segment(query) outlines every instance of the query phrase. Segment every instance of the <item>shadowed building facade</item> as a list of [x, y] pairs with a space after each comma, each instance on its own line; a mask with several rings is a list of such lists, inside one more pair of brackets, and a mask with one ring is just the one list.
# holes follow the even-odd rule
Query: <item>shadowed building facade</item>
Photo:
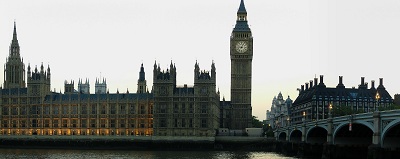
[[182, 87], [176, 86], [177, 73], [175, 65], [171, 61], [170, 68], [164, 71], [160, 67], [159, 65], [154, 64], [153, 77], [154, 111], [154, 136], [205, 136], [207, 137], [214, 136], [219, 126], [219, 92], [216, 92], [216, 70], [214, 62], [211, 66], [211, 71], [200, 71], [199, 65], [196, 61], [194, 72], [194, 86], [189, 88], [186, 84]]
[[327, 119], [329, 116], [329, 105], [332, 104], [333, 110], [337, 110], [337, 112], [332, 112], [334, 116], [339, 114], [340, 109], [347, 109], [356, 112], [372, 112], [389, 106], [393, 103], [393, 99], [384, 87], [382, 78], [379, 79], [379, 84], [377, 88], [375, 88], [375, 81], [371, 80], [371, 87], [368, 89], [368, 83], [364, 81], [365, 77], [361, 77], [361, 82], [358, 87], [346, 88], [343, 82], [343, 77], [339, 75], [339, 84], [335, 87], [325, 87], [323, 75], [321, 75], [319, 79], [319, 84], [317, 78], [301, 86], [299, 90], [299, 95], [294, 102], [290, 110], [290, 119], [292, 124], [302, 123], [303, 120], [308, 121], [323, 119]]

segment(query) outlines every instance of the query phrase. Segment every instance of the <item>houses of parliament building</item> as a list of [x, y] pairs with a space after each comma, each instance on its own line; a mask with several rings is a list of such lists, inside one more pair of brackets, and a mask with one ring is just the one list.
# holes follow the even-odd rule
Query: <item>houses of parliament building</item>
[[136, 93], [122, 92], [111, 93], [107, 91], [106, 79], [96, 79], [95, 92], [90, 94], [90, 86], [88, 81], [78, 80], [78, 89], [74, 88], [74, 81], [64, 82], [64, 92], [51, 92], [51, 73], [50, 66], [43, 66], [32, 68], [29, 63], [26, 68], [20, 53], [20, 48], [17, 37], [17, 30], [14, 22], [13, 36], [4, 70], [4, 83], [0, 91], [0, 135], [85, 135], [108, 136], [130, 136], [134, 135], [153, 136], [215, 136], [217, 128], [242, 129], [251, 126], [251, 64], [253, 52], [251, 32], [247, 23], [247, 13], [242, 0], [237, 15], [236, 25], [232, 32], [230, 49], [231, 65], [231, 100], [221, 108], [219, 91], [216, 90], [216, 69], [213, 61], [209, 71], [200, 70], [197, 60], [194, 67], [194, 85], [190, 87], [186, 85], [178, 87], [176, 83], [177, 76], [175, 64], [171, 63], [169, 68], [163, 70], [155, 62], [153, 70], [153, 86], [150, 93], [147, 88], [143, 63], [140, 69]]

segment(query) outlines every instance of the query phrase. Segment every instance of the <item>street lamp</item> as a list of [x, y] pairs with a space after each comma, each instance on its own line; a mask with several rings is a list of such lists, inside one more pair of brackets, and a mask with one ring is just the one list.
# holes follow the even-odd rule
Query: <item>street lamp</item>
[[[378, 91], [377, 90], [375, 98], [376, 100], [375, 110], [376, 112], [379, 107], [379, 103], [380, 95]], [[378, 107], [378, 108], [377, 109], [377, 107]]]
[[305, 121], [306, 113], [307, 112], [303, 111], [303, 121]]
[[329, 118], [332, 118], [332, 112], [333, 106], [331, 102], [329, 105]]
[[290, 122], [290, 117], [288, 115], [287, 120], [287, 126], [289, 126]]

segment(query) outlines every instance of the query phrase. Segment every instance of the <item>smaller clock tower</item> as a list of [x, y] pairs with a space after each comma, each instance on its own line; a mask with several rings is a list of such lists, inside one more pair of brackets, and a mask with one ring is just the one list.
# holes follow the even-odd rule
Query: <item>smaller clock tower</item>
[[227, 120], [232, 122], [226, 124], [231, 129], [237, 129], [242, 130], [251, 126], [252, 115], [251, 96], [252, 70], [253, 46], [253, 39], [251, 31], [248, 24], [247, 17], [247, 13], [244, 2], [243, 0], [241, 2], [237, 14], [237, 18], [235, 28], [234, 28], [230, 37], [230, 48], [231, 70], [231, 100], [232, 110], [230, 119]]

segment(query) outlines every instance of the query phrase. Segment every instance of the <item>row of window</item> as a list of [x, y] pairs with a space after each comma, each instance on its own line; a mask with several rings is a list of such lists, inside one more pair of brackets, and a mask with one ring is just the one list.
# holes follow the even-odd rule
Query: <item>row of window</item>
[[[173, 119], [173, 127], [178, 128], [193, 128], [193, 119]], [[159, 119], [159, 126], [160, 128], [164, 128], [168, 127], [167, 124], [167, 119]], [[207, 128], [207, 119], [200, 119], [200, 127], [203, 128]]]
[[[129, 120], [123, 119], [100, 119], [98, 124], [95, 119], [53, 119], [54, 120], [47, 119], [43, 120], [33, 119], [31, 120], [2, 120], [1, 127], [6, 128], [33, 128], [40, 127], [51, 128], [49, 127], [56, 128], [71, 128], [69, 127], [76, 128], [118, 128], [152, 128], [152, 121], [144, 119], [127, 119]], [[78, 121], [79, 120], [79, 124]]]
[[0, 135], [88, 135], [99, 136], [97, 135], [104, 136], [114, 136], [112, 135], [123, 136], [127, 135], [134, 136], [142, 136], [146, 135], [147, 136], [152, 135], [152, 131], [127, 131], [129, 132], [121, 131], [117, 131], [115, 132], [111, 130], [112, 131], [107, 131], [103, 130], [99, 131], [93, 130], [82, 131], [76, 130], [68, 131], [70, 130], [49, 130], [45, 131], [41, 134], [39, 130], [34, 131], [20, 130], [15, 130], [15, 129], [10, 131], [4, 130], [0, 130]]
[[[109, 106], [105, 105], [97, 106], [97, 104], [94, 104], [90, 106], [85, 105], [78, 107], [77, 105], [73, 106], [64, 105], [62, 106], [58, 105], [54, 106], [5, 106], [2, 107], [2, 115], [18, 115], [37, 114], [48, 114], [46, 115], [55, 114], [53, 115], [60, 114], [87, 114], [125, 114], [127, 113], [132, 114], [136, 114], [136, 104], [129, 105], [129, 109], [126, 105], [118, 105], [120, 106], [112, 105]], [[153, 114], [152, 106], [146, 107], [145, 105], [141, 105], [138, 108], [138, 114]]]

